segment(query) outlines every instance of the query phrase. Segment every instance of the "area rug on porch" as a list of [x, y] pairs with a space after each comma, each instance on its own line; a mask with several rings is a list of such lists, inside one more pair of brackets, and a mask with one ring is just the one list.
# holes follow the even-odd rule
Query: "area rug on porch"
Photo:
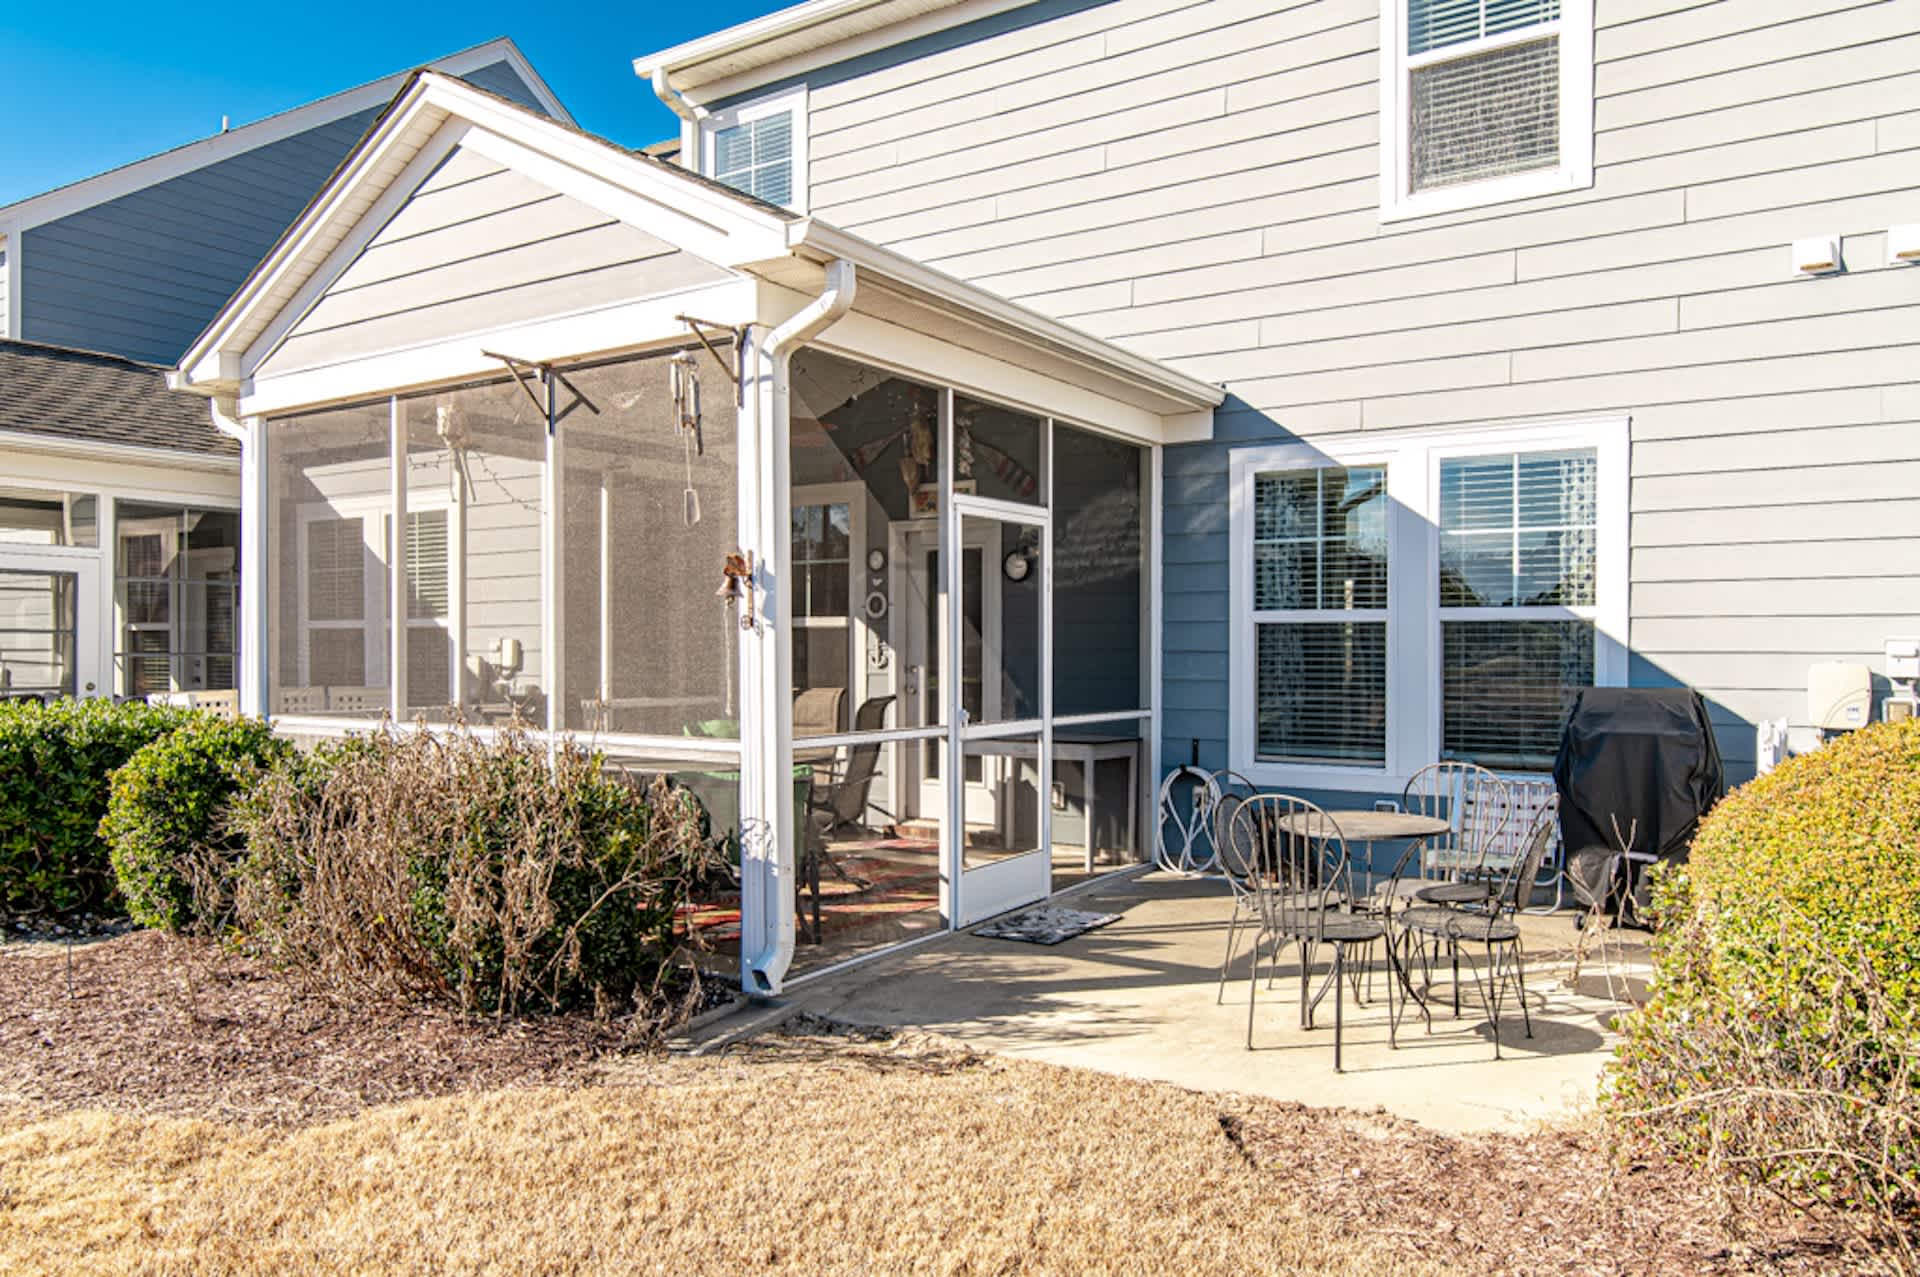
[[1054, 945], [1115, 921], [1121, 915], [1077, 910], [1052, 906], [1041, 906], [1017, 913], [977, 928], [973, 933], [978, 936], [1045, 945]]

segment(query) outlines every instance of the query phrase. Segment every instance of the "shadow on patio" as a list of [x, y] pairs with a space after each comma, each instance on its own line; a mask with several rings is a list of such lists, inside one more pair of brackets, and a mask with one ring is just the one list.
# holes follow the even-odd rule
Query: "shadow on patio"
[[1628, 992], [1643, 992], [1647, 958], [1642, 936], [1615, 942], [1606, 964], [1596, 945], [1575, 988], [1569, 979], [1577, 936], [1572, 914], [1524, 917], [1528, 993], [1535, 1035], [1529, 1040], [1510, 997], [1502, 1028], [1504, 1059], [1495, 1062], [1488, 1025], [1470, 980], [1463, 978], [1461, 1016], [1453, 1018], [1451, 988], [1436, 969], [1431, 1034], [1413, 1009], [1402, 1022], [1398, 1050], [1389, 1050], [1385, 966], [1380, 963], [1367, 1006], [1346, 1002], [1344, 1075], [1333, 1072], [1331, 1001], [1322, 1004], [1313, 1031], [1300, 1029], [1298, 962], [1284, 961], [1271, 991], [1262, 983], [1256, 1008], [1255, 1051], [1246, 1050], [1248, 982], [1244, 940], [1222, 999], [1216, 991], [1231, 902], [1221, 882], [1152, 873], [1097, 885], [1058, 902], [1066, 906], [1120, 914], [1112, 924], [1051, 948], [959, 935], [796, 987], [792, 998], [805, 1010], [845, 1023], [929, 1030], [984, 1050], [1151, 1079], [1201, 1090], [1239, 1091], [1314, 1104], [1390, 1111], [1446, 1130], [1514, 1129], [1589, 1106], [1614, 1038], [1608, 1024]]

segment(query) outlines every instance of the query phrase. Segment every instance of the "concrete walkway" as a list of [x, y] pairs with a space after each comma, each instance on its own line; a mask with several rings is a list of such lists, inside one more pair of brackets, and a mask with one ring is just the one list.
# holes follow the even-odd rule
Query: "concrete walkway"
[[1461, 1016], [1453, 1019], [1449, 985], [1435, 987], [1433, 1032], [1428, 1034], [1415, 1011], [1402, 1023], [1398, 1050], [1389, 1050], [1384, 965], [1368, 1007], [1346, 1001], [1344, 1074], [1333, 1071], [1332, 999], [1322, 1003], [1313, 1031], [1299, 1028], [1299, 973], [1291, 951], [1271, 992], [1262, 984], [1255, 1010], [1255, 1051], [1247, 1051], [1248, 991], [1244, 940], [1222, 1003], [1215, 1000], [1231, 902], [1223, 883], [1152, 873], [1097, 885], [1058, 901], [1068, 907], [1122, 915], [1112, 924], [1051, 948], [960, 934], [797, 986], [791, 996], [801, 1009], [853, 1024], [926, 1029], [989, 1051], [1211, 1090], [1239, 1091], [1318, 1105], [1384, 1109], [1448, 1131], [1519, 1129], [1590, 1108], [1614, 1039], [1609, 1025], [1620, 1004], [1609, 998], [1608, 967], [1616, 993], [1644, 996], [1647, 952], [1638, 932], [1609, 948], [1610, 963], [1591, 952], [1577, 990], [1568, 981], [1576, 935], [1571, 914], [1523, 918], [1534, 1038], [1526, 1039], [1517, 1006], [1503, 1017], [1503, 1059], [1497, 1062], [1472, 982], [1464, 977]]

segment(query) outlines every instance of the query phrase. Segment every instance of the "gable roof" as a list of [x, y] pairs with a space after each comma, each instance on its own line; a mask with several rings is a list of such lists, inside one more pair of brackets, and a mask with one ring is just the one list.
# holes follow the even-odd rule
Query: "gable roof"
[[181, 360], [171, 384], [211, 395], [230, 395], [300, 317], [319, 301], [328, 286], [455, 144], [485, 147], [495, 158], [549, 185], [578, 187], [595, 206], [721, 268], [789, 287], [807, 288], [807, 276], [836, 258], [853, 262], [864, 292], [882, 293], [921, 311], [950, 317], [998, 341], [1070, 361], [1161, 405], [1160, 413], [1210, 410], [1224, 398], [1220, 388], [1118, 347], [820, 221], [791, 212], [679, 167], [562, 124], [436, 72], [417, 72], [338, 171]]
[[239, 451], [237, 442], [214, 429], [204, 400], [168, 389], [166, 368], [107, 354], [10, 340], [0, 342], [0, 432], [142, 449], [160, 449], [236, 459]]
[[[408, 69], [258, 120], [209, 136], [0, 207], [0, 230], [19, 230], [97, 205], [334, 121], [378, 107], [391, 100], [415, 72]], [[573, 118], [510, 38], [502, 37], [433, 60], [427, 67], [453, 75], [465, 75], [505, 61], [554, 118], [572, 124]]]

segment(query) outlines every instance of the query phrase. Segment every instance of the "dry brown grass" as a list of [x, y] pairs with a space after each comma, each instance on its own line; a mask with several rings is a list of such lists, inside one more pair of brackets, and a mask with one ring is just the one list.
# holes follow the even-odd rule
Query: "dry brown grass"
[[1044, 1066], [973, 1061], [958, 1067], [836, 1068], [809, 1061], [772, 1069], [726, 1060], [661, 1063], [614, 1087], [466, 1094], [373, 1110], [353, 1119], [291, 1132], [189, 1120], [76, 1113], [0, 1133], [0, 1271], [217, 1274], [502, 1272], [585, 1273], [1308, 1273], [1381, 1277], [1450, 1271], [1300, 1214], [1222, 1134], [1217, 1103], [1207, 1097]]

